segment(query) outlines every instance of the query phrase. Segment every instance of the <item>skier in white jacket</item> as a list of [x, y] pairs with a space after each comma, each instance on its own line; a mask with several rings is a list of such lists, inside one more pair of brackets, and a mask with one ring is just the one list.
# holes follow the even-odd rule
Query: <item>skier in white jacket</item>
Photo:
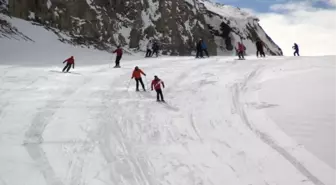
[[150, 57], [152, 53], [152, 42], [150, 39], [147, 45], [147, 48], [146, 57]]

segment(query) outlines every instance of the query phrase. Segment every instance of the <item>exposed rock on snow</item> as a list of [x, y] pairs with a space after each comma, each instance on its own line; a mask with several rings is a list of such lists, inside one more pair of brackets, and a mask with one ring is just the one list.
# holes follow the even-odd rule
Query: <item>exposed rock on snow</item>
[[247, 53], [255, 53], [254, 42], [259, 38], [265, 42], [268, 53], [274, 55], [280, 55], [280, 49], [266, 34], [258, 23], [258, 19], [239, 9], [231, 6], [215, 4], [209, 1], [197, 0], [85, 0], [62, 1], [54, 0], [27, 1], [9, 0], [9, 14], [16, 17], [33, 21], [53, 30], [57, 33], [60, 32], [67, 34], [72, 39], [67, 41], [74, 44], [92, 45], [99, 49], [108, 49], [119, 44], [126, 48], [137, 51], [144, 51], [148, 40], [153, 39], [159, 40], [162, 47], [162, 53], [170, 55], [190, 55], [195, 48], [195, 43], [199, 38], [203, 38], [207, 43], [210, 54], [215, 55], [222, 54], [231, 55], [234, 51], [234, 45], [239, 41], [243, 41], [248, 47]]
[[0, 13], [8, 14], [8, 0], [0, 0]]

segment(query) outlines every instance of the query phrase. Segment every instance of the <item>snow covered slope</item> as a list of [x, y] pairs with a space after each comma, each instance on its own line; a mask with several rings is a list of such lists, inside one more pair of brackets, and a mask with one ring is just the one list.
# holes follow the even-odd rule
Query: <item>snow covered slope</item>
[[[248, 47], [247, 53], [255, 55], [255, 47], [253, 43], [258, 39], [263, 40], [266, 45], [268, 55], [281, 55], [280, 48], [266, 34], [262, 28], [260, 27], [256, 18], [247, 15], [243, 11], [231, 6], [217, 5], [208, 1], [196, 0], [125, 0], [121, 1], [89, 0], [85, 1], [81, 0], [67, 1], [52, 0], [30, 1], [25, 1], [9, 0], [9, 14], [16, 17], [35, 22], [59, 34], [60, 39], [68, 43], [90, 46], [104, 50], [119, 44], [133, 51], [144, 51], [147, 43], [149, 39], [154, 39], [159, 41], [162, 48], [162, 53], [169, 55], [190, 55], [195, 49], [195, 44], [199, 38], [203, 38], [206, 42], [211, 55], [234, 55], [234, 47], [238, 41], [243, 41]], [[206, 10], [200, 8], [204, 6]]]
[[[7, 27], [2, 27], [4, 33], [0, 34], [1, 44], [0, 42], [1, 58], [0, 64], [39, 66], [52, 65], [60, 65], [68, 56], [75, 56], [76, 60], [79, 65], [106, 64], [107, 62], [114, 63], [114, 56], [110, 53], [103, 51], [88, 48], [81, 46], [75, 46], [61, 42], [58, 35], [53, 32], [48, 30], [43, 27], [36, 25], [18, 18], [10, 18], [7, 16], [0, 14], [0, 19], [1, 19], [7, 22], [8, 29], [3, 29]], [[139, 58], [139, 56], [135, 54], [131, 55], [127, 55], [127, 51], [123, 58], [127, 59], [132, 59]], [[67, 37], [64, 34], [63, 37]]]
[[[110, 56], [103, 52], [70, 46], [59, 42], [57, 36], [38, 26], [29, 26], [30, 23], [14, 19], [13, 26], [23, 28], [25, 35], [36, 42], [0, 38], [0, 60], [0, 181], [0, 185], [120, 185], [224, 185], [335, 185], [335, 170], [313, 154], [315, 152], [306, 149], [305, 144], [286, 134], [274, 119], [269, 118], [269, 110], [285, 106], [274, 99], [264, 101], [261, 97], [268, 82], [273, 79], [291, 78], [292, 73], [302, 74], [301, 81], [310, 80], [305, 74], [306, 70], [325, 74], [335, 68], [334, 57], [297, 58], [273, 57], [262, 59], [251, 58], [247, 61], [238, 61], [231, 57], [215, 57], [197, 61], [192, 57], [165, 57], [157, 59], [136, 60], [127, 56], [121, 63], [122, 69], [109, 68]], [[166, 85], [164, 93], [167, 104], [157, 103], [153, 92], [135, 92], [134, 81], [130, 81], [131, 72], [136, 64], [148, 74], [144, 79], [147, 88], [154, 75], [160, 76]], [[71, 74], [60, 73], [62, 60], [72, 53], [76, 59], [76, 67]], [[308, 93], [315, 89], [310, 87], [299, 94], [308, 101], [312, 101]], [[323, 78], [325, 86], [335, 86], [332, 74], [330, 78]], [[314, 122], [321, 127], [332, 124], [324, 120]], [[325, 117], [324, 112], [316, 112], [316, 117]], [[285, 94], [274, 95], [286, 100]], [[334, 97], [329, 97], [330, 101], [335, 101]], [[292, 117], [287, 117], [289, 124]], [[28, 55], [24, 50], [30, 50]]]

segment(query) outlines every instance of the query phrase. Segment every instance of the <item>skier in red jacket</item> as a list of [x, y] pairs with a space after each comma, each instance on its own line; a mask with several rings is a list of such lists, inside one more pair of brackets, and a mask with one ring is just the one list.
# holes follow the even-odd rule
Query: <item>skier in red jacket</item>
[[141, 84], [144, 91], [146, 91], [143, 81], [141, 77], [141, 75], [147, 76], [146, 75], [141, 69], [140, 70], [138, 66], [136, 66], [132, 74], [132, 78], [131, 79], [135, 78], [136, 82], [136, 91], [139, 91], [139, 83]]
[[157, 101], [160, 101], [160, 97], [161, 97], [161, 101], [164, 102], [165, 102], [163, 96], [162, 90], [161, 87], [161, 83], [164, 89], [165, 87], [164, 82], [156, 76], [154, 76], [154, 80], [152, 81], [151, 86], [152, 92], [154, 88], [157, 93]]
[[71, 67], [72, 66], [74, 70], [75, 62], [74, 58], [72, 55], [70, 58], [66, 59], [63, 63], [67, 62], [66, 66], [63, 68], [62, 72], [69, 72], [69, 71]]
[[120, 61], [122, 57], [123, 53], [123, 51], [121, 47], [122, 46], [118, 46], [116, 50], [114, 51], [113, 52], [113, 53], [117, 53], [116, 59], [115, 64], [116, 62], [115, 68], [120, 68]]
[[244, 59], [244, 55], [246, 48], [243, 43], [239, 42], [238, 43], [238, 48], [236, 48], [238, 55], [239, 59]]

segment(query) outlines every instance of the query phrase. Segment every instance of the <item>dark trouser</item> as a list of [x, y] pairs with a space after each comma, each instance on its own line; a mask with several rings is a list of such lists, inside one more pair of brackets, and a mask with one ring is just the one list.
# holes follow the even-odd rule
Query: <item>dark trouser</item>
[[69, 72], [70, 69], [72, 65], [71, 63], [67, 63], [65, 67], [63, 68], [62, 72], [66, 72], [64, 71]]
[[116, 67], [120, 67], [120, 61], [122, 57], [123, 56], [117, 56], [116, 58], [115, 65], [116, 63]]
[[203, 56], [203, 50], [205, 52], [206, 56], [210, 57], [209, 56], [207, 49], [202, 49], [202, 58]]
[[149, 49], [147, 49], [146, 56], [146, 57], [150, 57], [152, 53], [153, 52]]
[[238, 51], [238, 55], [239, 59], [244, 59], [244, 52], [242, 51]]
[[157, 58], [158, 56], [158, 50], [156, 49], [154, 50], [153, 51], [151, 56], [153, 56], [155, 53]]
[[196, 58], [200, 58], [199, 57], [203, 58], [203, 51], [201, 49], [197, 49], [196, 56]]
[[295, 50], [294, 55], [294, 56], [298, 55], [296, 56], [300, 56], [299, 53], [299, 51], [297, 50]]
[[257, 51], [257, 55], [256, 53], [257, 57], [259, 57], [259, 53], [261, 57], [265, 57], [265, 53], [264, 53], [263, 49], [258, 49]]
[[143, 89], [144, 91], [145, 89], [145, 88], [144, 84], [142, 80], [142, 78], [135, 79], [136, 81], [136, 90], [139, 91], [139, 82], [140, 82]]
[[160, 96], [161, 97], [161, 101], [164, 101], [163, 94], [161, 89], [157, 89], [155, 90], [157, 93], [157, 100], [160, 100]]

